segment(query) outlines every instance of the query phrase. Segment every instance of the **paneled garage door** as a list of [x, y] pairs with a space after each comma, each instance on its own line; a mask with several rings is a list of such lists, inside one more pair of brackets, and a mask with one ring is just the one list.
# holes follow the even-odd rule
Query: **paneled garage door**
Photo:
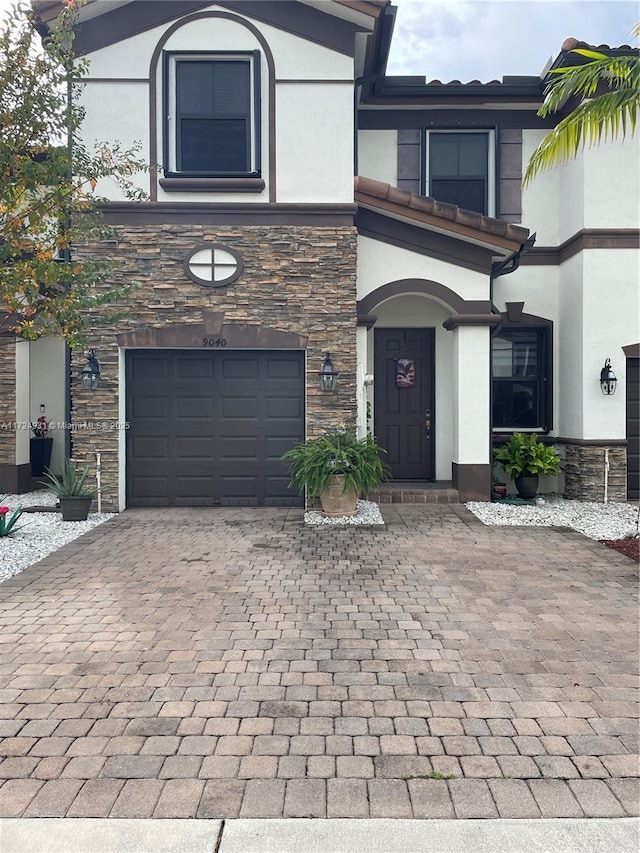
[[127, 506], [298, 505], [302, 503], [295, 490], [287, 489], [289, 478], [279, 456], [304, 437], [304, 353], [297, 351], [243, 351], [139, 350], [126, 353], [127, 406]]
[[630, 501], [640, 499], [640, 358], [630, 358], [626, 362], [627, 371], [626, 384], [627, 393], [626, 406], [627, 469], [627, 496]]

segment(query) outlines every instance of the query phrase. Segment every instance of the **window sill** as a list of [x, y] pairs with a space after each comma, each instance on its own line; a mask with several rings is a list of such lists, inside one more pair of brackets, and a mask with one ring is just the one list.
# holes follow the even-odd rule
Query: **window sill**
[[227, 192], [258, 193], [263, 191], [265, 187], [264, 179], [257, 177], [232, 177], [228, 178], [204, 177], [182, 177], [181, 176], [160, 178], [159, 183], [162, 189], [167, 192]]

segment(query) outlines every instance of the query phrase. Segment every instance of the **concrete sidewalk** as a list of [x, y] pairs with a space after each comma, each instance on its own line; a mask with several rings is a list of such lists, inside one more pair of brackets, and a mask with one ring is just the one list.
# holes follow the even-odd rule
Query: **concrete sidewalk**
[[549, 853], [636, 853], [640, 846], [640, 826], [637, 818], [618, 819], [453, 821], [377, 820], [233, 820], [229, 821], [205, 820], [0, 819], [0, 847], [4, 853], [370, 853], [374, 850], [389, 853], [518, 853]]

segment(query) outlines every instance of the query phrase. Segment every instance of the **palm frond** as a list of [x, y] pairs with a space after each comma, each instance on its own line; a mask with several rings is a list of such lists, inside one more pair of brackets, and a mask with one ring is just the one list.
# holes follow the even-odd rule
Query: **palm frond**
[[557, 111], [571, 98], [579, 97], [582, 102], [563, 119], [543, 140], [531, 157], [522, 182], [524, 187], [538, 174], [575, 157], [580, 149], [613, 138], [635, 133], [640, 102], [640, 57], [635, 55], [612, 57], [585, 50], [572, 51], [588, 58], [597, 57], [587, 64], [554, 69], [555, 76], [548, 83], [545, 101], [538, 113], [542, 118]]

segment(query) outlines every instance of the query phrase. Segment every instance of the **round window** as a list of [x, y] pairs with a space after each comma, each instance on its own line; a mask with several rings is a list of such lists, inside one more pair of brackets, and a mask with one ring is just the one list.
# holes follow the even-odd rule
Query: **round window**
[[185, 259], [185, 272], [190, 279], [200, 285], [210, 287], [220, 287], [229, 285], [239, 277], [243, 268], [243, 261], [237, 252], [229, 247], [221, 244], [213, 243], [198, 245]]

